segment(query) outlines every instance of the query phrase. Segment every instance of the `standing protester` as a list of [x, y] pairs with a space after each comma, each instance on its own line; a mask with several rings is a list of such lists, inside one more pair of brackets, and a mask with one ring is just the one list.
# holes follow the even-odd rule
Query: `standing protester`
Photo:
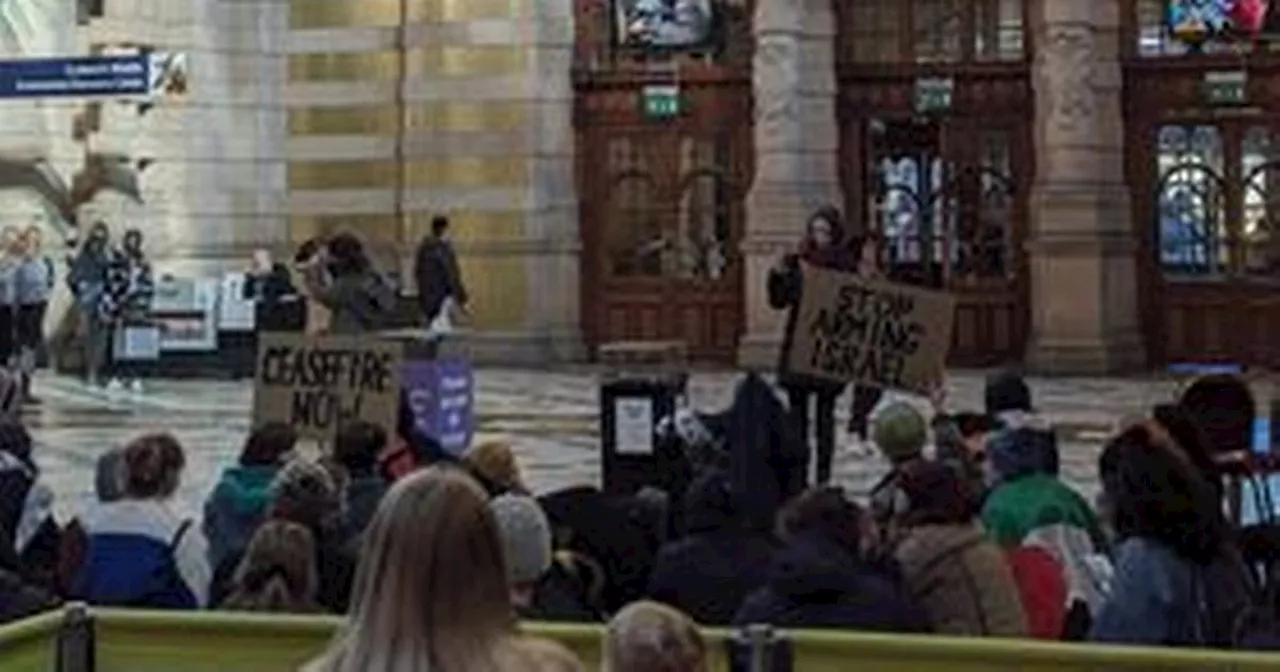
[[[883, 396], [883, 390], [877, 387], [861, 384], [854, 384], [848, 431], [864, 443], [868, 440], [868, 428], [869, 418]], [[853, 258], [857, 260], [856, 273], [865, 280], [881, 280], [884, 276], [877, 241], [871, 236], [865, 235], [854, 238], [849, 246]]]
[[17, 368], [22, 374], [23, 395], [25, 403], [38, 404], [40, 400], [31, 394], [31, 379], [36, 367], [38, 353], [44, 342], [43, 324], [49, 298], [55, 283], [55, 268], [52, 259], [41, 251], [41, 230], [33, 225], [23, 231], [18, 246], [21, 253], [21, 259], [15, 273], [16, 327]]
[[[146, 319], [149, 315], [154, 294], [154, 281], [151, 266], [142, 249], [143, 235], [138, 229], [129, 229], [124, 235], [122, 249], [108, 258], [105, 289], [99, 309], [108, 329], [108, 356], [113, 356], [116, 345], [112, 339], [125, 336], [125, 328]], [[130, 365], [115, 367], [113, 376], [108, 385], [109, 389], [117, 389], [126, 385], [135, 391], [141, 391], [142, 383]]]
[[12, 371], [16, 369], [16, 324], [17, 320], [16, 283], [17, 270], [21, 262], [21, 255], [18, 230], [10, 225], [0, 230], [0, 365]]
[[93, 226], [77, 253], [69, 261], [69, 272], [67, 280], [80, 312], [81, 319], [84, 324], [85, 344], [84, 350], [86, 383], [95, 386], [99, 384], [108, 360], [110, 341], [110, 324], [105, 322], [99, 309], [106, 290], [106, 278], [113, 254], [110, 245], [110, 235], [106, 223], [98, 221]]
[[783, 256], [769, 274], [767, 287], [770, 305], [775, 309], [789, 311], [780, 364], [779, 383], [786, 391], [797, 435], [808, 445], [810, 401], [816, 398], [816, 413], [817, 455], [816, 480], [821, 485], [830, 481], [835, 445], [835, 403], [845, 385], [788, 372], [786, 359], [791, 346], [792, 333], [803, 293], [803, 277], [802, 262], [815, 267], [841, 271], [851, 271], [853, 266], [846, 246], [842, 244], [842, 229], [839, 211], [832, 206], [825, 206], [812, 215], [806, 225], [805, 235], [797, 251]]
[[387, 279], [374, 268], [358, 238], [348, 232], [336, 236], [320, 249], [304, 264], [303, 277], [308, 294], [330, 311], [328, 331], [335, 334], [358, 334], [377, 330], [385, 327], [395, 308], [395, 293]]
[[469, 301], [453, 247], [448, 235], [449, 221], [445, 216], [435, 216], [431, 224], [431, 233], [422, 240], [416, 252], [414, 276], [417, 284], [419, 306], [431, 330], [441, 334], [452, 330], [451, 309], [456, 308], [466, 312]]

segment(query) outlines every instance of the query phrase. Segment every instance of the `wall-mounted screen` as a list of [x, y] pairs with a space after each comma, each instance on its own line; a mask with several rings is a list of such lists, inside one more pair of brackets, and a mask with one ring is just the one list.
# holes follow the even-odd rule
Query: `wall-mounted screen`
[[1172, 35], [1179, 40], [1192, 44], [1199, 44], [1215, 38], [1226, 36], [1231, 37], [1280, 36], [1280, 0], [1169, 0], [1167, 8], [1167, 24]]
[[615, 33], [618, 43], [625, 47], [641, 49], [670, 50], [697, 49], [711, 46], [715, 39], [717, 18], [716, 13], [717, 8], [715, 0], [613, 0], [615, 23]]

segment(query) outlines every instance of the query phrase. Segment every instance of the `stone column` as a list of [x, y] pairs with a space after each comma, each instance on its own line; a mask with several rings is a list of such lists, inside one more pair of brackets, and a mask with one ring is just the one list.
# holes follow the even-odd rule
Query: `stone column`
[[809, 213], [825, 203], [843, 204], [837, 166], [839, 135], [836, 120], [836, 84], [834, 60], [835, 19], [829, 0], [772, 0], [757, 2], [753, 28], [757, 40], [753, 65], [755, 181], [747, 198], [746, 229], [741, 249], [744, 258], [745, 330], [738, 353], [741, 366], [766, 369], [776, 365], [786, 314], [769, 308], [765, 289], [767, 274], [780, 254], [795, 247]]
[[1140, 367], [1145, 360], [1138, 310], [1135, 232], [1124, 173], [1124, 137], [1121, 69], [1119, 59], [1119, 3], [1115, 0], [1038, 0], [1032, 13], [1036, 59], [1034, 65], [1036, 152], [1036, 182], [1032, 191], [1030, 250], [1032, 330], [1027, 363], [1036, 371], [1053, 374], [1099, 374]]

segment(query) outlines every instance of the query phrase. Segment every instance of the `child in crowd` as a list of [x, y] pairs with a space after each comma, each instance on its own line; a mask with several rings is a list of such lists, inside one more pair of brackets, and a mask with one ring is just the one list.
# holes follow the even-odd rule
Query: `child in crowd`
[[319, 588], [314, 539], [308, 529], [298, 524], [281, 520], [273, 520], [265, 523], [255, 532], [236, 573], [233, 593], [220, 605], [227, 610], [290, 613], [318, 613], [322, 610], [316, 600]]
[[632, 603], [617, 613], [608, 623], [605, 637], [603, 671], [608, 672], [709, 672], [708, 648], [696, 624], [685, 614], [657, 602], [641, 601]]

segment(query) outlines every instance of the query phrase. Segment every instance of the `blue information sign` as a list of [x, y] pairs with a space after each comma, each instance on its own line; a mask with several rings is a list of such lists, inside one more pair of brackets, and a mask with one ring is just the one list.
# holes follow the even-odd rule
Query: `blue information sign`
[[153, 77], [155, 66], [155, 54], [133, 54], [129, 55], [7, 60], [0, 62], [0, 98], [95, 97], [150, 97], [158, 82]]

